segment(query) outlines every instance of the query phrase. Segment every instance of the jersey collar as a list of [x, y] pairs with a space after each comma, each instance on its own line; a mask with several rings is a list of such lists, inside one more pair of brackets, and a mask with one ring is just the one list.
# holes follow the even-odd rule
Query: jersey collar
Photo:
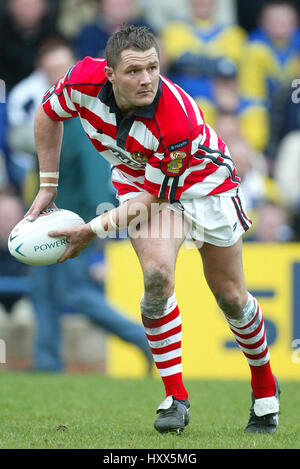
[[[98, 94], [98, 98], [99, 98], [101, 102], [108, 106], [111, 112], [117, 114], [121, 114], [120, 110], [116, 103], [111, 83], [107, 80], [103, 86]], [[159, 77], [159, 83], [157, 92], [155, 97], [153, 101], [150, 105], [141, 107], [136, 110], [133, 115], [135, 116], [149, 118], [153, 118], [156, 107], [159, 100], [162, 94], [162, 81]]]

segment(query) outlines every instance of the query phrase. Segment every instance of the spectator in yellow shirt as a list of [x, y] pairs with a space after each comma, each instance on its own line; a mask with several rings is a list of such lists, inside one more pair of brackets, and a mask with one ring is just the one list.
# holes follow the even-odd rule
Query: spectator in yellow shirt
[[[216, 0], [188, 0], [192, 11], [190, 20], [170, 22], [161, 32], [161, 41], [168, 64], [168, 76], [194, 98], [203, 109], [206, 120], [212, 126], [219, 112], [219, 107], [215, 100], [215, 94], [214, 79], [221, 69], [233, 69], [238, 73], [247, 36], [244, 30], [235, 24], [220, 24], [215, 21]], [[265, 137], [259, 137], [258, 147], [261, 149], [265, 142]], [[236, 103], [234, 114], [240, 105]]]
[[192, 92], [194, 98], [204, 114], [206, 122], [215, 129], [220, 115], [232, 116], [236, 118], [239, 129], [240, 136], [256, 151], [263, 152], [267, 145], [269, 138], [270, 131], [269, 116], [269, 109], [266, 101], [245, 97], [240, 93], [238, 81], [238, 72], [236, 67], [232, 63], [220, 61], [216, 69], [214, 78], [205, 89], [197, 90], [196, 95]]
[[[190, 21], [178, 21], [170, 22], [162, 31], [161, 35], [166, 53], [172, 65], [176, 65], [180, 66], [182, 58], [185, 65], [187, 61], [192, 65], [198, 62], [201, 65], [200, 57], [213, 59], [225, 57], [239, 64], [242, 57], [244, 44], [246, 39], [246, 34], [243, 29], [236, 25], [232, 24], [216, 24], [214, 20], [214, 16], [216, 4], [216, 0], [189, 0], [191, 5], [191, 11], [192, 13]], [[206, 67], [204, 62], [204, 73]]]
[[263, 6], [260, 16], [259, 27], [250, 34], [241, 68], [241, 88], [243, 93], [250, 97], [261, 98], [266, 99], [270, 98], [279, 86], [289, 82], [296, 77], [299, 69], [300, 55], [300, 37], [299, 20], [297, 11], [294, 5], [286, 0], [279, 1], [273, 0]]

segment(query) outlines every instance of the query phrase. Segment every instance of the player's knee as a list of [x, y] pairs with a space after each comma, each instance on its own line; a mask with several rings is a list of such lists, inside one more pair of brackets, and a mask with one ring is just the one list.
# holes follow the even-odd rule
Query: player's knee
[[170, 291], [172, 292], [174, 288], [173, 281], [173, 277], [172, 273], [168, 267], [163, 265], [151, 265], [144, 269], [144, 282], [145, 290], [146, 294], [148, 294], [162, 297], [167, 295]]
[[235, 317], [239, 315], [242, 311], [245, 303], [244, 296], [239, 291], [235, 290], [230, 290], [223, 293], [215, 296], [218, 304], [220, 308], [226, 316]]
[[174, 288], [171, 274], [167, 268], [155, 266], [144, 270], [144, 276], [145, 293], [141, 302], [141, 310], [143, 315], [152, 318], [158, 318], [163, 315], [168, 299]]

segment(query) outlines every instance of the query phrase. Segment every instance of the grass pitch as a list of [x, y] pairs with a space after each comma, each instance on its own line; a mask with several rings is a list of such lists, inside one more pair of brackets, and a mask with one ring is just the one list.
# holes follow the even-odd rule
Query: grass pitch
[[181, 435], [171, 434], [161, 435], [154, 430], [153, 425], [157, 406], [164, 397], [162, 385], [158, 378], [133, 379], [115, 379], [100, 375], [36, 374], [30, 373], [1, 373], [0, 378], [0, 449], [166, 449], [300, 449], [300, 401], [300, 382], [281, 382], [281, 410], [279, 431], [274, 435], [247, 435], [242, 432], [248, 420], [250, 403], [250, 386], [248, 382], [186, 380], [191, 406], [191, 418], [190, 423]]

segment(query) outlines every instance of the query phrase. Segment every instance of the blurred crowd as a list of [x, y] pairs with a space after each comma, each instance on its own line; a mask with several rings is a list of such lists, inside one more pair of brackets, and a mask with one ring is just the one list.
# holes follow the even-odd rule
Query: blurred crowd
[[[184, 88], [197, 102], [203, 111], [207, 123], [212, 126], [228, 145], [242, 181], [249, 211], [254, 221], [254, 226], [246, 239], [261, 241], [292, 241], [300, 239], [300, 146], [298, 142], [300, 138], [300, 52], [299, 1], [258, 0], [27, 0], [2, 0], [0, 8], [0, 152], [0, 211], [5, 209], [8, 197], [16, 204], [19, 200], [19, 210], [25, 209], [33, 199], [37, 188], [37, 163], [33, 135], [33, 124], [35, 112], [45, 91], [69, 70], [73, 63], [86, 56], [103, 57], [107, 38], [124, 23], [147, 25], [154, 33], [160, 43], [162, 73]], [[99, 192], [99, 202], [112, 197], [106, 184]], [[69, 132], [78, 133], [78, 126], [66, 122]], [[0, 234], [2, 246], [6, 245], [6, 229]], [[8, 219], [7, 224], [17, 221], [20, 212], [15, 210], [15, 220]], [[107, 167], [104, 160], [100, 165]]]
[[[37, 191], [37, 161], [33, 135], [33, 124], [35, 112], [45, 91], [69, 70], [72, 64], [86, 56], [103, 57], [107, 38], [124, 23], [149, 26], [160, 43], [162, 73], [181, 86], [194, 98], [203, 111], [205, 119], [227, 143], [241, 179], [250, 217], [255, 221], [245, 241], [276, 242], [300, 241], [300, 1], [258, 0], [2, 0], [0, 4], [0, 257], [0, 276], [4, 273], [23, 275], [22, 267], [7, 255], [7, 236], [31, 202]], [[71, 188], [62, 202], [89, 218], [94, 216], [97, 203], [114, 200], [114, 195], [109, 187], [109, 168], [105, 161], [95, 156], [87, 164], [86, 152], [90, 156], [94, 151], [86, 138], [78, 145], [73, 143], [82, 137], [79, 124], [74, 119], [65, 123], [65, 144], [62, 151], [69, 155], [66, 170], [62, 168], [61, 187], [68, 178], [68, 168], [77, 164], [78, 188], [84, 179], [101, 173], [104, 180], [96, 194], [90, 194], [91, 206], [81, 207]]]

